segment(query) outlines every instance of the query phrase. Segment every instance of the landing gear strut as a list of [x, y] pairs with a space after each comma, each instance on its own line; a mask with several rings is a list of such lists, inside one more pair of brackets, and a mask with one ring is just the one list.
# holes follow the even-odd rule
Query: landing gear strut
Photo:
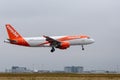
[[52, 46], [51, 52], [54, 52], [55, 50], [54, 46], [53, 48]]
[[82, 44], [82, 50], [84, 50], [84, 46]]

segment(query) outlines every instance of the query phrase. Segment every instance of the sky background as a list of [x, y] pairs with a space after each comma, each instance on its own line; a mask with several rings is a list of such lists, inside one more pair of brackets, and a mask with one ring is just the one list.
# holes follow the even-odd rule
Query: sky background
[[[24, 66], [31, 69], [38, 69], [59, 70], [63, 70], [64, 65], [65, 66], [82, 66], [87, 70], [120, 70], [120, 0], [0, 0], [0, 54], [0, 71], [11, 68], [11, 66]], [[69, 49], [65, 50], [61, 50], [57, 49], [54, 53], [50, 53], [50, 48], [31, 48], [13, 45], [5, 43], [4, 44], [4, 40], [8, 38], [6, 33], [5, 24], [6, 24], [9, 23], [23, 36], [28, 37], [42, 36], [43, 35], [54, 36], [69, 35], [84, 34], [88, 35], [95, 39], [95, 43], [87, 46], [85, 46], [85, 51], [81, 51], [81, 46], [71, 47]]]

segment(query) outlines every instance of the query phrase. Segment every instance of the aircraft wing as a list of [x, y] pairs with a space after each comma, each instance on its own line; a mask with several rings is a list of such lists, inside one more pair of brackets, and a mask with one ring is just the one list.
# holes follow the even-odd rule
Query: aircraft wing
[[47, 42], [48, 41], [50, 44], [50, 46], [58, 48], [56, 47], [60, 47], [58, 46], [62, 43], [61, 42], [52, 38], [48, 36], [43, 35], [44, 39], [45, 37]]

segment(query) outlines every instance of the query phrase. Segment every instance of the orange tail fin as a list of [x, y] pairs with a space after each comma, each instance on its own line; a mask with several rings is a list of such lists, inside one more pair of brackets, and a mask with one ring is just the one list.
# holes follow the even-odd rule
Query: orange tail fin
[[10, 24], [6, 24], [7, 34], [8, 32], [9, 39], [13, 40], [18, 38], [22, 38], [22, 37]]
[[25, 39], [13, 28], [10, 24], [6, 24], [6, 27], [9, 38], [8, 41], [9, 39], [10, 43], [19, 45], [28, 46], [29, 46], [29, 45]]

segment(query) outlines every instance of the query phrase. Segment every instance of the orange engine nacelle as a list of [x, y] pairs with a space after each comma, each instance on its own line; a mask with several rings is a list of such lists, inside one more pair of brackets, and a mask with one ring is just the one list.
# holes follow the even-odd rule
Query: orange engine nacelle
[[68, 49], [66, 48], [70, 47], [70, 43], [68, 42], [61, 42], [60, 47], [59, 45], [59, 49]]

